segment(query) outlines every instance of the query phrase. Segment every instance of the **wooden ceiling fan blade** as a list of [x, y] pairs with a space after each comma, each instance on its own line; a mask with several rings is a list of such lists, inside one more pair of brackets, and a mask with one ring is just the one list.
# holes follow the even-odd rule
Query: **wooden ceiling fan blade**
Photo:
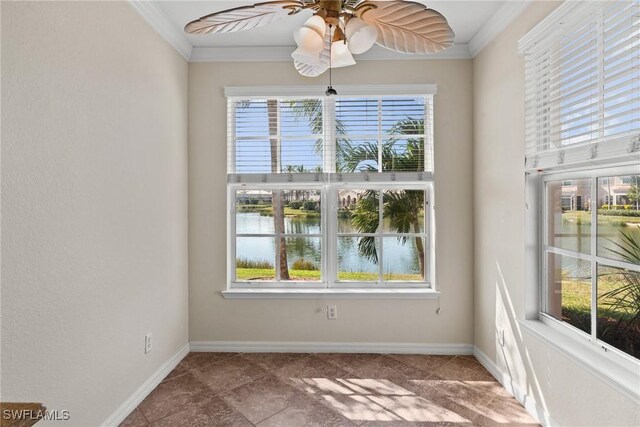
[[455, 34], [448, 24], [447, 19], [438, 12], [419, 3], [408, 1], [365, 1], [358, 4], [355, 10], [355, 14], [366, 23], [375, 27], [378, 31], [377, 43], [386, 48], [400, 52], [422, 54], [438, 52], [450, 47], [453, 43]]
[[305, 5], [304, 1], [296, 0], [280, 0], [276, 1], [264, 2], [248, 6], [244, 6], [210, 14], [188, 23], [185, 27], [185, 32], [189, 34], [227, 33], [251, 29], [266, 25], [279, 20], [285, 17], [299, 12]]

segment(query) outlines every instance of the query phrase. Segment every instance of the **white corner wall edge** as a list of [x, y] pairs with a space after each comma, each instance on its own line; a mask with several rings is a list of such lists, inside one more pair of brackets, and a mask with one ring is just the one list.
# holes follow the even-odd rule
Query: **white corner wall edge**
[[409, 354], [456, 355], [474, 355], [474, 347], [470, 344], [432, 344], [410, 343], [356, 343], [334, 342], [272, 342], [250, 341], [196, 341], [190, 343], [190, 351], [195, 352], [279, 352], [302, 353], [325, 353], [329, 352], [350, 353], [386, 353]]
[[469, 42], [468, 45], [471, 56], [474, 57], [499, 34], [525, 10], [533, 0], [508, 0], [497, 11], [478, 31]]
[[141, 385], [102, 425], [102, 427], [115, 427], [124, 421], [127, 417], [160, 383], [180, 362], [189, 352], [190, 343], [187, 343], [173, 356], [166, 362]]
[[129, 0], [130, 5], [171, 45], [175, 49], [189, 62], [193, 47], [189, 40], [180, 31], [176, 31], [175, 27], [158, 7], [155, 2], [146, 0]]
[[545, 427], [549, 427], [558, 426], [559, 424], [553, 421], [549, 413], [543, 409], [536, 403], [534, 399], [521, 389], [519, 385], [513, 381], [510, 375], [506, 372], [500, 369], [496, 363], [491, 360], [488, 356], [477, 347], [474, 347], [473, 354], [476, 358], [491, 375], [519, 402], [520, 402], [530, 415], [538, 422]]

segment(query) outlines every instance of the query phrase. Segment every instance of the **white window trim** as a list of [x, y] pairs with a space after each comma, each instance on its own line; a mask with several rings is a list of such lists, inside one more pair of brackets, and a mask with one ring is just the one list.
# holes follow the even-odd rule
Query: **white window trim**
[[[326, 90], [326, 86], [311, 85], [297, 85], [295, 86], [231, 86], [225, 87], [225, 96], [228, 98], [266, 97], [274, 99], [298, 97], [304, 98], [323, 97]], [[394, 96], [437, 95], [437, 84], [426, 84], [386, 85], [382, 85], [335, 85], [334, 87], [338, 92], [339, 96]]]
[[[545, 313], [546, 277], [544, 255], [544, 238], [546, 230], [546, 208], [545, 183], [549, 181], [602, 177], [637, 173], [637, 163], [627, 163], [613, 167], [592, 169], [581, 168], [571, 171], [548, 173], [541, 172], [527, 175], [526, 184], [527, 197], [525, 206], [526, 210], [526, 287], [525, 320], [518, 322], [538, 339], [557, 349], [579, 366], [585, 367], [595, 375], [601, 378], [631, 399], [640, 400], [640, 360], [566, 323], [556, 319]], [[616, 261], [607, 259], [605, 263], [615, 266]]]
[[[228, 174], [227, 193], [227, 203], [231, 210], [227, 218], [227, 290], [221, 293], [226, 298], [314, 298], [322, 295], [348, 299], [357, 295], [369, 298], [436, 298], [440, 295], [435, 286], [436, 273], [435, 252], [435, 224], [433, 212], [434, 200], [434, 181], [432, 172], [334, 173], [334, 154], [331, 147], [325, 153], [325, 169], [329, 173], [285, 174]], [[416, 282], [390, 281], [368, 282], [342, 282], [333, 280], [337, 264], [337, 253], [335, 246], [337, 239], [337, 216], [324, 214], [322, 218], [322, 228], [328, 232], [322, 232], [322, 277], [320, 282], [296, 282], [288, 281], [242, 282], [234, 281], [235, 273], [235, 191], [239, 188], [289, 189], [291, 185], [284, 187], [277, 184], [292, 183], [301, 188], [315, 188], [322, 191], [321, 202], [324, 206], [332, 205], [326, 212], [334, 212], [337, 208], [334, 195], [338, 187], [396, 189], [408, 188], [425, 189], [425, 265], [429, 274], [424, 281]], [[314, 98], [325, 91], [325, 86], [238, 86], [224, 88], [228, 101], [263, 97], [273, 99]], [[340, 96], [432, 96], [437, 94], [437, 84], [410, 84], [406, 85], [343, 85], [335, 86]], [[425, 136], [425, 143], [433, 147], [434, 120]], [[232, 121], [228, 125], [228, 149], [233, 146]], [[330, 135], [333, 131], [325, 112], [326, 133]], [[430, 114], [433, 119], [433, 99], [424, 114]]]

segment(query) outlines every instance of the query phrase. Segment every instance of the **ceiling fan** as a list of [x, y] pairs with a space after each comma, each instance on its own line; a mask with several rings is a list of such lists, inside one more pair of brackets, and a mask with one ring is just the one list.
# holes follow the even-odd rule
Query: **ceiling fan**
[[352, 55], [364, 53], [376, 43], [381, 46], [399, 52], [414, 54], [434, 53], [445, 49], [453, 44], [454, 34], [445, 17], [436, 11], [416, 2], [397, 0], [382, 1], [358, 0], [277, 0], [248, 5], [210, 14], [188, 23], [185, 27], [185, 32], [191, 34], [229, 33], [263, 26], [308, 9], [315, 13], [293, 34], [298, 47], [292, 54], [295, 67], [300, 74], [311, 77], [319, 76], [328, 69], [353, 65], [355, 61]]

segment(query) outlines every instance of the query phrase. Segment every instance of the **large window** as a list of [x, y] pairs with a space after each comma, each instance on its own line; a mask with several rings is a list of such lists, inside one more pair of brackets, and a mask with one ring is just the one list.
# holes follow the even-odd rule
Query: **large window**
[[535, 223], [541, 234], [536, 240], [537, 253], [532, 263], [540, 267], [536, 280], [540, 290], [539, 318], [547, 324], [574, 337], [583, 337], [607, 353], [612, 360], [628, 362], [637, 368], [640, 355], [640, 168], [640, 1], [566, 2], [521, 40], [521, 49], [525, 56], [526, 86], [526, 165], [528, 188], [536, 188], [532, 205], [540, 207]]
[[431, 287], [433, 280], [433, 216], [431, 212], [433, 190], [432, 169], [432, 106], [433, 86], [421, 86], [421, 96], [405, 87], [405, 95], [366, 95], [352, 94], [336, 97], [252, 95], [229, 95], [228, 188], [230, 212], [229, 270], [230, 288], [338, 288]]
[[[546, 315], [570, 325], [597, 340], [636, 358], [640, 358], [640, 212], [637, 207], [638, 196], [634, 187], [625, 183], [640, 179], [639, 167], [634, 167], [544, 176], [544, 237], [543, 260], [545, 285], [542, 312]], [[613, 205], [615, 198], [630, 197], [635, 204], [629, 205]], [[567, 195], [576, 201], [568, 207], [562, 201]], [[570, 176], [573, 184], [568, 186], [565, 179]]]

